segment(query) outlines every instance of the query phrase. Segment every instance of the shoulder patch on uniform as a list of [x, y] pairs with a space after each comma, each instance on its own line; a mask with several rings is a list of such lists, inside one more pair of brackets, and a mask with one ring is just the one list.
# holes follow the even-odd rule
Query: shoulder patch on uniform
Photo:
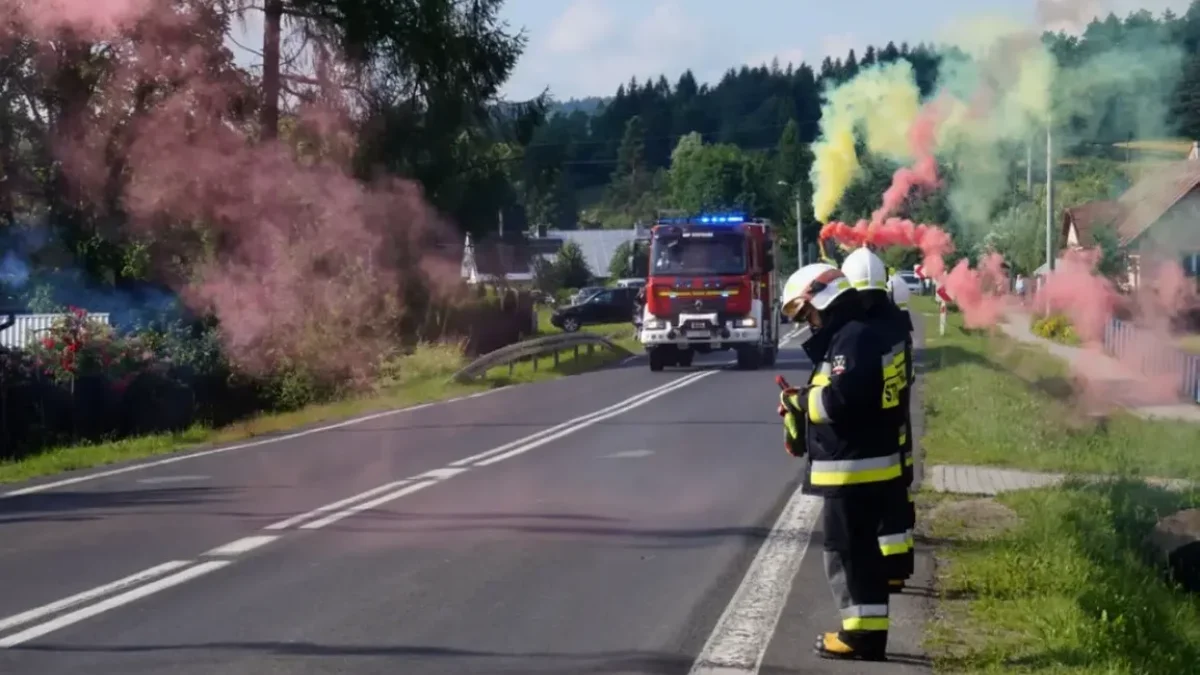
[[842, 355], [834, 355], [831, 361], [832, 366], [831, 370], [832, 374], [836, 375], [842, 373], [846, 369], [845, 362], [845, 357]]

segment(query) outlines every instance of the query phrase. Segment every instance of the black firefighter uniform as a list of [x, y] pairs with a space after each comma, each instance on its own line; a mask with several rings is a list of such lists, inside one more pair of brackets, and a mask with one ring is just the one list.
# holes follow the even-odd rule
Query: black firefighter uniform
[[908, 314], [886, 300], [874, 305], [868, 312], [868, 323], [884, 337], [886, 349], [883, 359], [885, 397], [884, 402], [884, 413], [897, 433], [901, 456], [904, 491], [893, 494], [893, 506], [887, 511], [878, 540], [888, 574], [890, 588], [894, 591], [903, 588], [905, 581], [913, 574], [915, 561], [913, 535], [915, 508], [910, 489], [913, 482], [914, 466], [910, 428], [910, 415], [909, 404], [912, 376], [912, 357], [911, 320]]
[[802, 492], [823, 497], [824, 568], [841, 614], [841, 630], [819, 638], [817, 648], [825, 655], [864, 658], [883, 658], [888, 634], [888, 581], [878, 537], [884, 516], [896, 491], [902, 491], [902, 463], [895, 427], [884, 423], [885, 398], [892, 394], [885, 386], [884, 340], [862, 320], [835, 319], [816, 333], [803, 347], [816, 367], [804, 389], [784, 393], [786, 442], [790, 452], [797, 455], [807, 452], [808, 460]]

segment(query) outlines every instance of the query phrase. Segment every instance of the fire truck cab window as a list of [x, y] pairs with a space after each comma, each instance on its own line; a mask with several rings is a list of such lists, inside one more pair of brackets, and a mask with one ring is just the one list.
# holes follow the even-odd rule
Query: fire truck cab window
[[745, 273], [746, 269], [745, 238], [740, 234], [690, 232], [687, 236], [658, 237], [653, 240], [651, 257], [654, 262], [654, 274], [701, 275], [729, 275]]

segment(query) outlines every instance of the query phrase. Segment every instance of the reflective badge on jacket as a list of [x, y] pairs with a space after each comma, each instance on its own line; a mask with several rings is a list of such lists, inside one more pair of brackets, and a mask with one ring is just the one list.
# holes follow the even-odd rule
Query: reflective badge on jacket
[[907, 384], [907, 373], [904, 343], [899, 343], [881, 358], [884, 384], [882, 405], [883, 409], [891, 409], [900, 405], [900, 394]]

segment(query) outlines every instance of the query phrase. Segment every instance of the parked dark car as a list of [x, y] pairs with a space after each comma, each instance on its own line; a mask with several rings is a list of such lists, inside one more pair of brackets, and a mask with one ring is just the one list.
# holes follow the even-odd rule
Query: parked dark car
[[600, 291], [581, 302], [556, 309], [550, 317], [551, 324], [567, 332], [573, 332], [586, 325], [630, 322], [633, 315], [634, 301], [637, 292], [637, 288], [610, 288]]

